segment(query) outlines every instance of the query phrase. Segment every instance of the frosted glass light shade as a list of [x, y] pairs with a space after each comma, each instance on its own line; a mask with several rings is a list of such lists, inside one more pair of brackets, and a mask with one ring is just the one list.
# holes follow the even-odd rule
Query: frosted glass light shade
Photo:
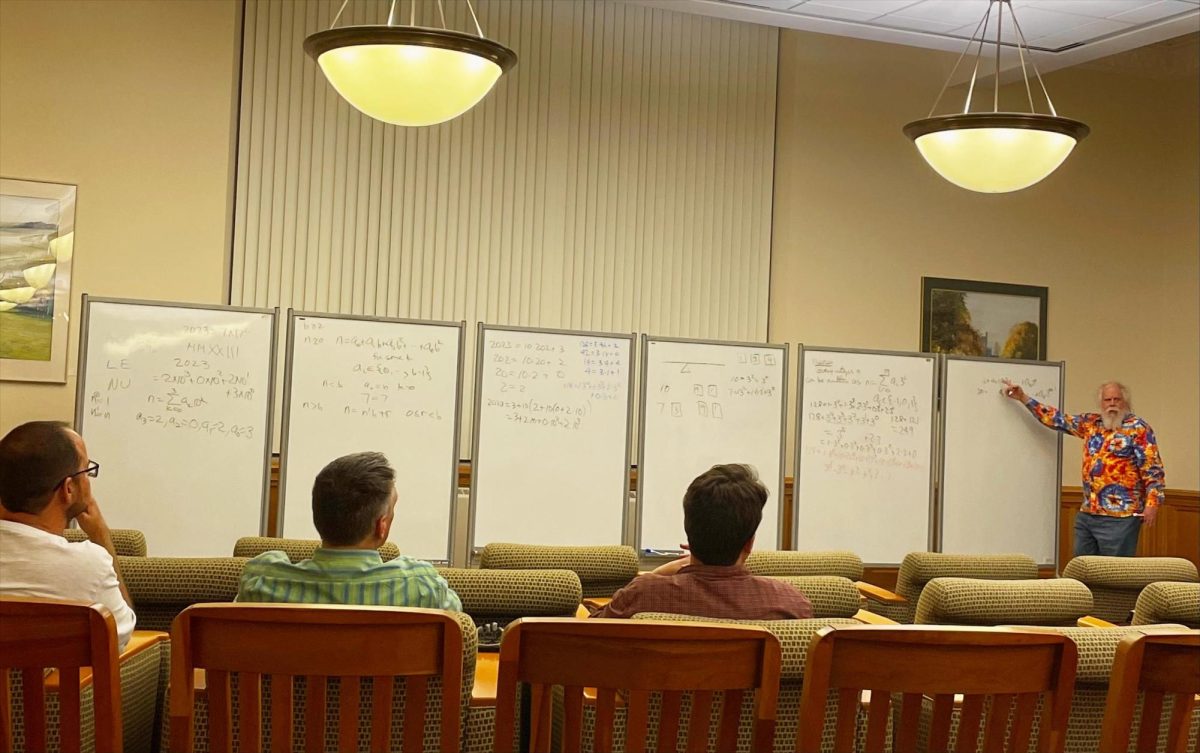
[[330, 83], [347, 102], [368, 116], [394, 125], [423, 126], [441, 123], [459, 116], [477, 104], [490, 90], [503, 73], [516, 63], [516, 55], [506, 47], [484, 38], [447, 30], [400, 26], [357, 26], [332, 29], [308, 36], [304, 45], [306, 52], [315, 59]]
[[1002, 193], [1024, 189], [1042, 180], [1062, 164], [1078, 142], [1089, 133], [1089, 128], [1081, 122], [1054, 116], [1019, 113], [973, 113], [924, 119], [905, 126], [904, 131], [915, 143], [922, 157], [943, 178], [965, 189], [987, 193]]

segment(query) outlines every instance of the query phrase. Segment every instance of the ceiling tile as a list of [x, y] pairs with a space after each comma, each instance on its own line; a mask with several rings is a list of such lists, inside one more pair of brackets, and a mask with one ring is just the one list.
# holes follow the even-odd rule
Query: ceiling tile
[[793, 9], [793, 13], [833, 19], [856, 21], [871, 21], [877, 18], [881, 13], [874, 12], [869, 8], [853, 7], [846, 4], [835, 5], [813, 0]]
[[732, 4], [750, 6], [775, 10], [786, 10], [795, 6], [803, 2], [803, 0], [726, 0]]
[[1157, 0], [1013, 0], [1012, 5], [1017, 10], [1018, 18], [1023, 18], [1025, 7], [1035, 7], [1039, 9], [1096, 18], [1106, 18], [1152, 4]]
[[932, 20], [900, 16], [892, 14], [876, 19], [873, 23], [882, 26], [899, 29], [946, 34], [954, 32], [959, 26], [955, 24]]
[[1113, 20], [1134, 24], [1148, 23], [1179, 14], [1189, 12], [1194, 12], [1197, 6], [1189, 2], [1178, 0], [1161, 0], [1160, 2], [1145, 4], [1138, 8], [1113, 16]]
[[[807, 0], [806, 5], [819, 5], [853, 10], [878, 16], [894, 12], [918, 3], [921, 0]], [[795, 10], [803, 11], [802, 7]]]
[[[1074, 34], [1073, 30], [1088, 27], [1088, 32], [1078, 32], [1078, 39], [1083, 40], [1092, 38], [1128, 28], [1129, 24], [1119, 20], [1103, 20], [1045, 10], [1036, 5], [1018, 8], [1016, 17], [1026, 41], [1034, 43], [1045, 37], [1053, 36], [1057, 39]], [[1011, 14], [1005, 12], [1002, 23], [1002, 37], [1005, 42], [1014, 42], [1016, 38]], [[997, 26], [995, 14], [989, 20], [984, 39], [995, 42]], [[962, 36], [969, 36], [974, 30], [975, 24], [968, 26], [960, 27], [955, 33]], [[1103, 25], [1096, 28], [1095, 24]]]
[[1098, 20], [1076, 27], [1066, 32], [1048, 35], [1030, 40], [1031, 45], [1053, 50], [1079, 43], [1085, 43], [1100, 37], [1127, 29], [1127, 25], [1104, 19]]
[[894, 12], [894, 16], [955, 24], [959, 26], [970, 24], [974, 26], [983, 18], [988, 6], [988, 0], [921, 0], [923, 1]]

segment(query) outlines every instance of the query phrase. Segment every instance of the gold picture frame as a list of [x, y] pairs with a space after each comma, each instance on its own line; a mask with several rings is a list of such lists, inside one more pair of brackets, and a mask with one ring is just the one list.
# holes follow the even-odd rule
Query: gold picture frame
[[76, 192], [76, 185], [0, 178], [0, 380], [66, 383]]

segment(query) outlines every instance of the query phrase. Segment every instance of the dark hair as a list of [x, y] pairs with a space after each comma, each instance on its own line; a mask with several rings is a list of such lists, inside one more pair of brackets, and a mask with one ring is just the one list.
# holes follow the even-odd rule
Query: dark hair
[[715, 465], [696, 479], [689, 485], [683, 500], [684, 524], [691, 552], [706, 565], [727, 566], [736, 562], [744, 546], [754, 535], [760, 523], [768, 492], [752, 467], [742, 464]]
[[349, 546], [359, 542], [370, 534], [376, 520], [386, 514], [394, 485], [395, 473], [384, 455], [378, 452], [361, 452], [338, 458], [327, 465], [319, 472], [314, 482], [312, 494], [313, 521], [323, 541], [333, 546]]
[[23, 424], [11, 430], [0, 442], [0, 504], [9, 511], [37, 515], [45, 509], [58, 485], [68, 476], [78, 470], [79, 452], [68, 432], [70, 426], [60, 421], [36, 421]]

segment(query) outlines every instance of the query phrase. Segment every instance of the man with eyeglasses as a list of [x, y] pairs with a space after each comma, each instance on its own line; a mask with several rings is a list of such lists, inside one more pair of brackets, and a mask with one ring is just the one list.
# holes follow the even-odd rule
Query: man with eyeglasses
[[[134, 629], [135, 617], [128, 592], [119, 574], [111, 534], [91, 490], [90, 478], [98, 476], [99, 464], [89, 459], [83, 438], [60, 422], [43, 421], [26, 423], [13, 429], [0, 442], [0, 595], [81, 601], [103, 604], [112, 614], [116, 622], [119, 650], [124, 647]], [[91, 541], [71, 543], [61, 535], [73, 517]]]

